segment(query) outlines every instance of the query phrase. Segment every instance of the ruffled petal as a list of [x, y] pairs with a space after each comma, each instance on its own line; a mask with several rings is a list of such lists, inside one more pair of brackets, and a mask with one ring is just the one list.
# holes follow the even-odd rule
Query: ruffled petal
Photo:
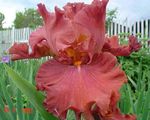
[[52, 55], [52, 53], [48, 45], [46, 36], [45, 29], [44, 27], [41, 27], [31, 33], [29, 39], [29, 44], [27, 43], [16, 43], [9, 49], [9, 53], [12, 55], [11, 58], [13, 60], [25, 59], [30, 58], [38, 58], [46, 56], [48, 56]]
[[123, 83], [127, 81], [126, 75], [125, 74], [120, 68], [117, 64], [117, 61], [115, 57], [109, 53], [103, 53], [99, 56], [94, 56], [93, 61], [91, 64], [87, 65], [81, 65], [80, 67], [65, 65], [60, 63], [55, 60], [51, 60], [43, 64], [39, 70], [37, 76], [36, 75], [37, 88], [40, 90], [46, 91], [46, 98], [44, 102], [44, 104], [47, 110], [52, 113], [58, 116], [62, 119], [65, 119], [66, 115], [66, 111], [69, 109], [73, 109], [80, 117], [81, 113], [86, 113], [86, 116], [92, 113], [89, 112], [90, 110], [94, 103], [95, 104], [102, 110], [100, 111], [106, 113], [109, 109], [110, 100], [112, 92], [118, 92], [118, 91]]
[[[136, 120], [136, 116], [135, 115], [131, 115], [127, 114], [127, 115], [121, 113], [118, 107], [117, 108], [117, 103], [119, 99], [118, 96], [119, 97], [118, 93], [113, 92], [111, 96], [111, 101], [109, 107], [109, 112], [107, 114], [100, 116], [104, 119], [101, 120], [105, 119], [103, 120]], [[116, 99], [117, 97], [118, 99]]]
[[62, 8], [64, 8], [65, 16], [69, 18], [69, 19], [73, 19], [76, 14], [83, 8], [86, 6], [84, 3], [68, 3]]
[[115, 112], [114, 110], [113, 112], [111, 116], [112, 117], [106, 117], [103, 119], [101, 120], [136, 120], [136, 116], [134, 115], [127, 115], [121, 114], [119, 109], [116, 108]]
[[141, 48], [141, 44], [138, 42], [137, 38], [133, 36], [129, 36], [129, 41], [128, 45], [121, 45], [119, 44], [119, 40], [117, 36], [113, 36], [109, 38], [106, 38], [106, 41], [103, 47], [102, 51], [106, 52], [106, 51], [111, 53], [116, 56], [129, 56], [132, 52], [136, 52], [137, 51]]
[[136, 116], [134, 115], [129, 114], [125, 115], [127, 114], [122, 114], [118, 108], [115, 107], [117, 106], [113, 106], [116, 108], [112, 109], [114, 110], [112, 111], [108, 114], [106, 116], [102, 116], [98, 117], [101, 119], [99, 120], [136, 120]]
[[51, 13], [47, 12], [46, 7], [45, 9], [45, 5], [39, 4], [38, 7], [39, 11], [41, 14], [45, 22], [45, 25], [44, 26], [46, 31], [48, 46], [49, 44], [50, 48], [54, 54], [55, 53], [57, 55], [60, 49], [61, 50], [62, 50], [70, 46], [70, 44], [74, 42], [75, 40], [75, 36], [74, 34], [72, 25], [70, 20], [65, 18], [64, 16], [64, 12], [58, 8], [56, 6], [55, 9], [55, 13]]
[[40, 3], [39, 5], [38, 3], [38, 11], [43, 18], [44, 22], [46, 23], [53, 19], [54, 15], [55, 14], [51, 13], [48, 11], [47, 10], [45, 6], [45, 5]]
[[11, 59], [13, 60], [28, 59], [34, 58], [38, 58], [46, 56], [48, 56], [52, 55], [48, 47], [48, 45], [47, 47], [44, 41], [40, 42], [42, 43], [38, 43], [34, 49], [34, 53], [31, 53], [30, 55], [29, 49], [29, 45], [26, 43], [15, 43], [9, 50], [9, 54], [11, 54]]
[[95, 52], [100, 52], [104, 44], [105, 38], [104, 40], [105, 36], [105, 19], [106, 11], [106, 7], [108, 0], [95, 0], [91, 3], [93, 4], [87, 5], [80, 10], [74, 17], [74, 23], [78, 24], [84, 28], [85, 28], [91, 33], [92, 37], [91, 40], [92, 38], [95, 42], [96, 43], [94, 47], [95, 51], [94, 49]]
[[26, 43], [21, 43], [19, 44], [15, 43], [9, 50], [9, 54], [11, 54], [11, 59], [14, 60], [24, 59], [29, 57], [28, 50], [28, 44]]
[[[46, 35], [48, 44], [53, 53], [58, 54], [60, 50], [62, 51], [67, 48], [71, 46], [74, 46], [74, 48], [78, 47], [83, 51], [89, 52], [92, 55], [99, 52], [100, 54], [103, 44], [104, 44], [105, 28], [105, 21], [106, 7], [108, 0], [104, 0], [100, 1], [99, 0], [95, 0], [89, 5], [82, 3], [68, 3], [64, 8], [64, 10], [58, 9], [60, 8], [55, 7], [55, 13], [51, 13], [47, 11], [45, 6], [42, 4], [38, 4], [38, 9], [43, 18], [45, 23], [44, 28], [45, 26]], [[79, 36], [86, 36], [81, 39], [80, 38], [82, 37]]]
[[139, 43], [141, 42], [138, 42], [137, 38], [135, 36], [131, 35], [130, 37], [129, 35], [129, 43], [130, 51], [132, 52], [136, 52], [143, 46]]
[[43, 41], [46, 41], [46, 36], [44, 27], [41, 27], [37, 29], [30, 34], [29, 40], [29, 44], [32, 50], [32, 53], [34, 53], [37, 45], [38, 44]]
[[[118, 107], [117, 109], [117, 103], [119, 99], [119, 95], [120, 96], [118, 92], [112, 92], [110, 100], [109, 109], [107, 112], [102, 112], [102, 110], [95, 105], [95, 106], [92, 111], [92, 115], [94, 116], [95, 120], [136, 120], [136, 116], [135, 115], [127, 114], [126, 115], [121, 113], [119, 109]], [[86, 120], [92, 120], [90, 119], [86, 118], [88, 119]]]

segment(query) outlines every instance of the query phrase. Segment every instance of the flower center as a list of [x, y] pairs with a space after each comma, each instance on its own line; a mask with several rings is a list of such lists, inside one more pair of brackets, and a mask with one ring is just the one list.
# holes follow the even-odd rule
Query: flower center
[[57, 60], [62, 63], [64, 64], [68, 64], [76, 66], [80, 66], [82, 64], [87, 64], [89, 60], [89, 58], [88, 51], [87, 53], [84, 49], [83, 51], [82, 45], [83, 45], [82, 43], [87, 40], [87, 36], [82, 34], [80, 35], [79, 36], [71, 46], [62, 51], [59, 51], [59, 55], [57, 56]]
[[86, 64], [84, 63], [88, 62], [88, 57], [87, 59], [88, 56], [86, 52], [83, 52], [77, 49], [69, 48], [67, 48], [66, 51], [68, 57], [71, 58], [73, 65], [78, 66], [82, 64]]
[[60, 51], [60, 52], [57, 58], [58, 61], [64, 64], [68, 64], [76, 66], [81, 66], [79, 65], [84, 64], [88, 63], [89, 59], [88, 53], [86, 52], [84, 52], [80, 50], [79, 51], [77, 47], [76, 49], [72, 47], [70, 47], [66, 48], [64, 51]]

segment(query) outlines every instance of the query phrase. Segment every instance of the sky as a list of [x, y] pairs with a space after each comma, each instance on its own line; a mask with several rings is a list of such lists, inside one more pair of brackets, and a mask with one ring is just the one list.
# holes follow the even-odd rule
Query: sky
[[[44, 3], [47, 7], [49, 10], [53, 11], [54, 6], [57, 6], [61, 8], [63, 6], [68, 2], [80, 2], [91, 3], [92, 0], [0, 0], [0, 12], [2, 12], [5, 16], [4, 27], [11, 27], [15, 18], [15, 13], [18, 11], [24, 11], [25, 8], [37, 8], [37, 4], [40, 3]], [[111, 9], [116, 8], [118, 9], [117, 20], [118, 22], [122, 22], [126, 20], [128, 20], [128, 22], [129, 24], [142, 19], [150, 19], [150, 0], [109, 0], [109, 2], [107, 8], [107, 9]]]

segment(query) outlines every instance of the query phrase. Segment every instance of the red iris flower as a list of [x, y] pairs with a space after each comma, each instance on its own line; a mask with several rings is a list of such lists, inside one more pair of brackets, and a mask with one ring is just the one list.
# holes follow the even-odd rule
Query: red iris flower
[[[43, 4], [38, 4], [38, 10], [44, 20], [44, 25], [31, 34], [29, 40], [29, 45], [26, 43], [17, 44], [16, 42], [9, 50], [13, 60], [29, 58], [39, 58], [45, 56], [53, 56], [53, 58], [42, 65], [39, 70], [37, 74], [36, 79], [37, 89], [41, 90], [46, 92], [46, 98], [44, 102], [44, 105], [47, 110], [57, 116], [61, 119], [65, 119], [66, 117], [67, 110], [70, 109], [74, 110], [76, 114], [76, 118], [79, 120], [82, 114], [86, 120], [92, 120], [96, 119], [101, 120], [134, 120], [136, 119], [134, 115], [122, 115], [118, 108], [116, 104], [119, 99], [119, 91], [123, 83], [127, 82], [127, 78], [123, 70], [122, 72], [120, 65], [117, 62], [116, 56], [128, 56], [131, 52], [136, 51], [141, 47], [137, 40], [133, 35], [129, 37], [129, 46], [123, 46], [119, 45], [118, 38], [115, 36], [109, 38], [105, 36], [105, 23], [106, 7], [108, 0], [94, 0], [90, 5], [82, 3], [69, 3], [63, 7], [63, 11], [55, 6], [55, 13], [48, 12]], [[32, 51], [30, 54], [28, 51], [30, 45]]]

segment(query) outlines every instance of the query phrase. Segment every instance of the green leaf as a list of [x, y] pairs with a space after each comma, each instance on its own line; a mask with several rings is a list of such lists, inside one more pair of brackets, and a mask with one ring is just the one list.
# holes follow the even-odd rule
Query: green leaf
[[35, 87], [26, 80], [24, 79], [20, 76], [12, 69], [9, 66], [5, 65], [4, 66], [9, 76], [13, 81], [15, 84], [21, 91], [23, 93], [28, 97], [31, 103], [39, 112], [45, 120], [58, 120], [58, 119], [47, 112], [43, 106], [43, 101], [45, 97], [44, 96], [42, 93], [37, 91]]
[[76, 120], [75, 113], [73, 110], [68, 110], [67, 115], [67, 120]]
[[136, 101], [136, 114], [139, 115], [140, 115], [141, 111], [142, 111], [143, 103], [143, 101], [145, 96], [144, 92], [146, 92], [142, 89], [138, 94], [138, 97]]
[[134, 107], [133, 99], [131, 91], [132, 91], [130, 86], [129, 85], [128, 83], [127, 86], [127, 94], [129, 103], [127, 104], [129, 104], [128, 107], [129, 105], [131, 110], [129, 110], [133, 113], [134, 112], [135, 114], [135, 105]]
[[150, 111], [149, 112], [149, 107], [150, 93], [150, 89], [149, 89], [145, 97], [145, 99], [143, 111], [142, 116], [142, 120], [148, 120], [149, 115]]
[[16, 107], [18, 115], [19, 120], [23, 120], [23, 116], [22, 109], [23, 106], [22, 103], [23, 105], [22, 100], [21, 92], [17, 89], [17, 102], [16, 100], [17, 104], [16, 102]]
[[[4, 111], [4, 107], [6, 106], [4, 104], [1, 96], [0, 96], [0, 115], [1, 115], [0, 120], [2, 119], [2, 120], [9, 120], [10, 118], [12, 118], [11, 114], [8, 114], [6, 115]], [[9, 119], [8, 118], [9, 118]]]
[[10, 113], [9, 111], [8, 113], [11, 120], [15, 120], [16, 118], [16, 116], [14, 112], [12, 112], [13, 108], [13, 102], [10, 96], [9, 95], [9, 94], [6, 88], [4, 80], [3, 79], [0, 81], [1, 87], [1, 91], [3, 94], [7, 104], [9, 108]]

